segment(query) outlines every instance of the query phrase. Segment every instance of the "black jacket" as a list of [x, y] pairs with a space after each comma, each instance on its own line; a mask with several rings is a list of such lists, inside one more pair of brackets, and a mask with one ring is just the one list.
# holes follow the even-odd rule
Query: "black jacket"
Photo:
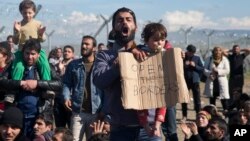
[[[52, 80], [48, 81], [42, 80], [38, 80], [37, 89], [40, 90], [60, 91], [62, 88], [62, 84], [60, 76], [58, 76], [55, 70], [51, 66], [51, 76]], [[21, 81], [19, 80], [12, 80], [10, 74], [11, 69], [8, 69], [12, 67], [11, 66], [7, 66], [9, 67], [4, 70], [6, 70], [0, 78], [0, 90], [11, 91], [15, 90], [16, 91], [20, 89], [21, 87]], [[8, 93], [7, 91], [6, 93]]]

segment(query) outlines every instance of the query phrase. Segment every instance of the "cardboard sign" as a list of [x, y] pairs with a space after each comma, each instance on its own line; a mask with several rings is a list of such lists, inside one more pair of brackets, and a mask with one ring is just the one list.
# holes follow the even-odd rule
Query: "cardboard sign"
[[121, 74], [122, 94], [122, 99], [123, 105], [125, 109], [149, 109], [175, 105], [178, 102], [182, 103], [184, 102], [189, 103], [189, 98], [188, 91], [184, 77], [183, 66], [183, 61], [181, 57], [181, 48], [175, 48], [167, 51], [164, 51], [157, 54], [148, 58], [147, 60], [142, 62], [138, 62], [131, 53], [123, 52], [119, 53], [119, 61]]

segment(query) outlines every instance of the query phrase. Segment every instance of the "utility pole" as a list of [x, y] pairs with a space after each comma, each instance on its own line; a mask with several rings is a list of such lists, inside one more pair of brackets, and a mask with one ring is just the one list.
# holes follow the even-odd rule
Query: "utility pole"
[[246, 49], [248, 47], [247, 42], [248, 44], [248, 39], [250, 39], [250, 36], [247, 32], [246, 34], [244, 34], [245, 45]]
[[4, 31], [5, 27], [6, 26], [2, 26], [0, 29], [0, 33], [2, 33]]
[[216, 32], [213, 30], [209, 31], [203, 31], [204, 33], [207, 37], [207, 46], [208, 44], [207, 49], [205, 53], [206, 55], [208, 53], [210, 48], [211, 43], [210, 39], [211, 41], [210, 37], [211, 39], [211, 36]]
[[[6, 26], [2, 26], [0, 29], [0, 34], [4, 31], [5, 27]], [[0, 39], [1, 41], [1, 37]]]
[[105, 26], [106, 24], [107, 32], [107, 43], [108, 41], [109, 32], [108, 23], [111, 21], [112, 17], [111, 15], [109, 18], [110, 19], [107, 19], [102, 15], [99, 16], [104, 20], [104, 23], [102, 24], [94, 35], [95, 38], [98, 36], [101, 31]]
[[189, 45], [188, 44], [188, 36], [191, 31], [193, 28], [192, 26], [186, 29], [181, 28], [180, 30], [184, 33], [185, 37], [185, 46]]
[[107, 39], [107, 43], [108, 41], [109, 31], [108, 22], [109, 24], [109, 19], [107, 19], [102, 15], [100, 15], [101, 17], [104, 21], [104, 22], [106, 25]]
[[51, 51], [51, 37], [55, 31], [56, 30], [53, 30], [49, 33], [45, 32], [45, 33], [48, 38], [48, 43], [49, 51]]

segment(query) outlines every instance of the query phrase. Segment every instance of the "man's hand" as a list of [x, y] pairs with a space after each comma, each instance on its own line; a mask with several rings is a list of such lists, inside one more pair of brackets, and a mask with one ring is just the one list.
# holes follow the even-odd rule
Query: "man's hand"
[[193, 135], [197, 135], [198, 133], [198, 128], [195, 122], [190, 122], [188, 125], [188, 126], [193, 134]]
[[71, 105], [72, 106], [71, 100], [65, 100], [64, 105], [65, 106], [67, 110], [72, 111]]
[[190, 66], [195, 67], [195, 62], [194, 61], [190, 61]]
[[36, 89], [37, 87], [37, 80], [25, 80], [25, 82], [22, 82], [21, 80], [21, 86], [24, 90], [31, 91]]
[[186, 139], [189, 139], [192, 134], [190, 129], [187, 125], [186, 123], [182, 122], [180, 125], [180, 127], [185, 136]]
[[145, 51], [137, 49], [138, 48], [135, 48], [131, 51], [134, 56], [137, 60], [142, 62], [146, 60], [148, 55]]
[[99, 119], [97, 122], [95, 122], [89, 126], [93, 129], [93, 134], [103, 133], [106, 134], [108, 133], [107, 129], [105, 129], [106, 127], [105, 126], [105, 122], [102, 121], [102, 123]]

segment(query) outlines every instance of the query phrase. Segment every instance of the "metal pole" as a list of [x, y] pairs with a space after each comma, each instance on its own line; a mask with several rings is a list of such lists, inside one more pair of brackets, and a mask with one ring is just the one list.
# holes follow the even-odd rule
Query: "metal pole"
[[184, 32], [185, 38], [185, 46], [187, 46], [189, 41], [188, 40], [188, 35], [191, 31], [193, 28], [192, 26], [186, 29], [181, 28], [180, 30], [183, 32]]

